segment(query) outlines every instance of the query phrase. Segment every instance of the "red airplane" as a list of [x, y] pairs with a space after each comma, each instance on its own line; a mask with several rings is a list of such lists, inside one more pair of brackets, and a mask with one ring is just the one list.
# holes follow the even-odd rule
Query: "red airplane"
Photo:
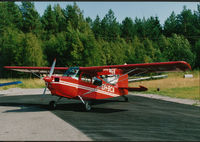
[[[86, 112], [87, 111], [91, 110], [91, 102], [92, 100], [109, 98], [122, 96], [126, 102], [129, 99], [124, 95], [128, 95], [128, 91], [145, 91], [148, 89], [142, 86], [136, 88], [132, 87], [128, 87], [128, 76], [138, 75], [144, 73], [156, 72], [157, 73], [169, 71], [185, 71], [191, 69], [190, 65], [186, 62], [182, 61], [167, 62], [153, 63], [133, 64], [121, 65], [96, 66], [90, 67], [55, 67], [56, 58], [53, 63], [51, 68], [49, 67], [28, 67], [10, 66], [6, 66], [3, 68], [24, 72], [29, 72], [33, 73], [38, 76], [36, 73], [45, 74], [43, 73], [50, 74], [42, 79], [45, 81], [46, 86], [43, 93], [44, 95], [47, 87], [50, 90], [51, 94], [59, 97], [57, 101], [50, 101], [49, 105], [51, 109], [56, 109], [56, 104], [61, 98], [65, 97], [71, 99], [76, 99], [81, 100], [85, 107]], [[55, 73], [59, 74], [65, 72], [62, 76], [54, 75], [52, 74]]]

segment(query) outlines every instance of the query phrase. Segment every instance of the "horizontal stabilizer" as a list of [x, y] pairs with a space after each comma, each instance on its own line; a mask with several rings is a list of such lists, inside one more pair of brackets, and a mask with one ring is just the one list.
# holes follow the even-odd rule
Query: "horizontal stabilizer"
[[128, 91], [147, 91], [149, 89], [143, 86], [139, 85], [139, 87], [133, 87], [121, 88], [120, 86], [120, 89], [128, 89]]

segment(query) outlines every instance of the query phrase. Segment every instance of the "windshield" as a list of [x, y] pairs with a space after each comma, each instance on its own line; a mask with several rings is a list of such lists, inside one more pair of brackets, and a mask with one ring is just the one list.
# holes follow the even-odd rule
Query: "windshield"
[[77, 79], [78, 79], [79, 75], [79, 68], [77, 67], [72, 67], [70, 68], [65, 72], [63, 76], [66, 76], [71, 77]]

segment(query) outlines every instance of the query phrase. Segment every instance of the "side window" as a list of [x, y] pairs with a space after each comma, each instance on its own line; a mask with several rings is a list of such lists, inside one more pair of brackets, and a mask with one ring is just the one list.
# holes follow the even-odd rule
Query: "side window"
[[102, 76], [102, 79], [106, 82], [113, 85], [116, 85], [117, 81], [118, 83], [119, 75], [105, 75], [107, 76]]
[[83, 75], [82, 73], [81, 79], [82, 81], [90, 83], [91, 81], [91, 77], [88, 75], [84, 73]]
[[97, 77], [93, 77], [93, 85], [101, 86], [102, 84], [102, 80], [98, 79]]

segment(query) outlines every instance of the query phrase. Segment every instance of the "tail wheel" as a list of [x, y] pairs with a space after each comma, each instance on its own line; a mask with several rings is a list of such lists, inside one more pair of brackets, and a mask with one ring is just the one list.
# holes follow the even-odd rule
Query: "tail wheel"
[[56, 107], [56, 102], [55, 101], [51, 101], [49, 104], [49, 106], [50, 110], [54, 110]]

